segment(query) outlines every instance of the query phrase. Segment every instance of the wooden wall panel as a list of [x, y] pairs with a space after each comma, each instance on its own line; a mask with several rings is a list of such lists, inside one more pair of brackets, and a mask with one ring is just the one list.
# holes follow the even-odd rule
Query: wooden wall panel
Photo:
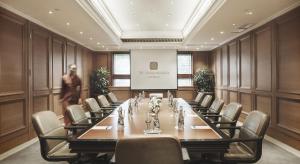
[[[247, 33], [240, 37], [236, 38], [213, 50], [215, 52], [223, 50], [229, 46], [229, 60], [231, 61], [230, 43], [238, 42], [238, 67], [239, 71], [238, 78], [239, 87], [237, 89], [224, 85], [220, 87], [216, 85], [216, 95], [220, 94], [227, 104], [227, 94], [229, 91], [229, 99], [233, 100], [231, 91], [236, 91], [239, 96], [238, 102], [243, 105], [243, 112], [239, 120], [243, 121], [249, 111], [258, 110], [271, 115], [271, 125], [267, 133], [272, 137], [277, 139], [295, 148], [300, 150], [300, 117], [299, 113], [300, 105], [300, 76], [299, 72], [300, 68], [300, 7], [297, 8]], [[215, 71], [217, 77], [230, 75], [229, 81], [231, 82], [231, 78], [230, 74], [233, 66], [230, 63], [229, 71], [223, 61], [227, 61], [223, 56], [220, 60], [218, 57], [210, 57], [213, 63], [210, 65], [215, 65], [216, 70], [221, 59], [221, 72]], [[221, 80], [226, 83], [226, 79]], [[222, 89], [222, 94], [219, 93]]]
[[229, 87], [236, 88], [238, 84], [238, 72], [237, 68], [238, 64], [237, 59], [237, 45], [235, 40], [234, 42], [230, 43], [228, 47], [229, 57]]
[[300, 76], [299, 72], [294, 70], [300, 70], [300, 63], [299, 65], [300, 57], [300, 35], [299, 31], [300, 27], [300, 14], [278, 21], [276, 25], [277, 27], [278, 41], [277, 39], [278, 51], [278, 56], [277, 54], [278, 60], [278, 89], [284, 92], [296, 93], [300, 93]]
[[33, 98], [33, 113], [39, 112], [42, 111], [50, 110], [49, 103], [49, 96], [47, 95], [43, 96], [37, 96]]
[[221, 65], [222, 67], [221, 62], [222, 57], [221, 55], [221, 51], [222, 50], [218, 49], [216, 54], [215, 61], [216, 62], [215, 65], [216, 69], [215, 74], [216, 80], [215, 78], [216, 82], [216, 86], [219, 87], [220, 87], [222, 83], [221, 74]]
[[261, 29], [260, 29], [254, 33], [255, 42], [255, 53], [254, 51], [255, 59], [255, 86], [256, 90], [269, 91], [271, 91], [272, 83], [271, 84], [272, 74], [271, 70], [272, 54], [272, 35], [271, 28], [272, 27], [268, 26]]
[[79, 46], [77, 46], [76, 55], [76, 60], [77, 70], [77, 74], [82, 80], [83, 75], [82, 60], [82, 48]]
[[251, 50], [251, 44], [250, 35], [248, 35], [239, 40], [240, 50], [240, 86], [241, 88], [250, 89], [251, 87]]
[[4, 103], [0, 103], [0, 137], [13, 133], [17, 131], [25, 128], [27, 123], [25, 122], [27, 121], [26, 116], [26, 106], [24, 100], [12, 100], [14, 101], [9, 101]]
[[222, 90], [222, 99], [224, 100], [224, 104], [228, 104], [229, 103], [229, 99], [228, 92], [227, 90]]
[[296, 133], [299, 134], [300, 134], [300, 100], [292, 99], [279, 98], [278, 101], [278, 105], [277, 109], [278, 115], [278, 125], [283, 128]]
[[54, 36], [52, 44], [53, 57], [52, 55], [53, 67], [53, 89], [60, 89], [61, 87], [62, 78], [64, 71], [64, 66], [63, 62], [64, 60], [64, 40], [61, 38], [55, 38]]
[[226, 86], [225, 87], [228, 85], [228, 59], [227, 46], [223, 46], [222, 49], [222, 76], [221, 74], [222, 78], [222, 86]]
[[238, 102], [238, 93], [234, 91], [230, 91], [229, 94], [229, 102]]
[[27, 140], [28, 140], [28, 117], [29, 113], [28, 108], [28, 101], [29, 99], [27, 95], [28, 91], [27, 84], [27, 55], [28, 50], [27, 37], [27, 32], [28, 28], [26, 20], [15, 15], [1, 8], [0, 9], [0, 154], [9, 149]]
[[194, 73], [198, 71], [203, 69], [207, 69], [208, 67], [208, 62], [209, 64], [208, 57], [210, 53], [211, 52], [192, 52], [193, 58], [193, 71]]
[[266, 96], [258, 95], [256, 97], [256, 102], [255, 106], [256, 104], [255, 110], [261, 111], [271, 116], [272, 104], [272, 98], [270, 96]]
[[25, 88], [24, 65], [23, 61], [25, 60], [24, 55], [24, 47], [25, 25], [24, 21], [17, 19], [14, 17], [9, 15], [5, 15], [1, 11], [0, 16], [0, 50], [1, 54], [0, 59], [0, 95], [12, 93], [24, 92]]
[[49, 43], [51, 38], [50, 37], [49, 33], [47, 31], [40, 29], [36, 28], [32, 30], [32, 47], [33, 73], [33, 90], [37, 91], [41, 90], [45, 90], [49, 89]]
[[240, 102], [243, 106], [243, 111], [244, 113], [248, 113], [252, 111], [252, 95], [248, 93], [240, 93]]
[[[62, 117], [63, 113], [62, 111], [63, 111], [61, 102], [60, 101], [60, 95], [58, 94], [54, 94], [53, 97], [53, 110], [58, 116]], [[45, 108], [40, 108], [43, 109]]]
[[67, 46], [66, 55], [66, 70], [68, 70], [68, 68], [67, 67], [72, 64], [76, 64], [76, 44], [72, 43], [74, 42], [67, 41], [67, 45], [66, 48]]

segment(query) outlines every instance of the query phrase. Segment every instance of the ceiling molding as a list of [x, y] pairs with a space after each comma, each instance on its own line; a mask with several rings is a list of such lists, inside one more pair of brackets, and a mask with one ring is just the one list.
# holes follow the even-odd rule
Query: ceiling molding
[[[116, 44], [121, 44], [120, 35], [121, 37], [122, 32], [120, 28], [116, 23], [111, 15], [108, 13], [111, 13], [105, 10], [108, 10], [104, 8], [107, 8], [102, 6], [101, 5], [103, 2], [101, 1], [97, 1], [104, 10], [103, 12], [96, 9], [92, 6], [96, 1], [90, 0], [76, 0], [76, 1], [84, 10], [101, 28], [105, 31]], [[109, 20], [105, 20], [108, 18], [106, 17], [110, 17]], [[109, 25], [108, 23], [109, 21]]]
[[192, 14], [183, 28], [182, 33], [183, 37], [186, 37], [203, 18], [210, 10], [212, 5], [217, 1], [215, 0], [208, 0], [210, 1], [205, 0], [201, 0], [200, 2], [194, 10]]
[[121, 39], [134, 38], [184, 38], [189, 35], [189, 34], [195, 27], [203, 18], [209, 12], [211, 8], [216, 2], [221, 1], [226, 1], [224, 0], [202, 0], [198, 2], [197, 6], [192, 13], [184, 26], [181, 30], [175, 31], [142, 31], [138, 30], [132, 31], [124, 31], [115, 19], [105, 3], [105, 2], [101, 1], [85, 0], [76, 0], [80, 5], [106, 32], [112, 32]]
[[239, 34], [229, 38], [222, 42], [218, 45], [210, 49], [211, 50], [212, 50], [219, 47], [220, 46], [221, 46], [232, 40], [233, 40], [249, 32], [275, 19], [296, 8], [300, 6], [300, 1], [297, 2], [290, 6], [278, 12], [267, 18], [263, 20], [246, 30], [240, 33]]
[[78, 44], [91, 50], [95, 50], [95, 49], [87, 45], [72, 37], [68, 35], [64, 34], [49, 26], [34, 18], [14, 8], [9, 5], [6, 4], [1, 1], [0, 2], [0, 7], [1, 7], [9, 11], [26, 19], [34, 23], [51, 31], [68, 39], [77, 43]]
[[121, 38], [123, 39], [138, 38], [183, 38], [182, 34], [177, 31], [128, 31], [123, 33]]
[[195, 37], [202, 27], [210, 20], [212, 16], [214, 16], [217, 11], [225, 4], [226, 0], [216, 0], [210, 7], [210, 8], [207, 13], [203, 16], [201, 20], [198, 20], [197, 24], [196, 24], [190, 32], [191, 33], [186, 34], [184, 40], [184, 44], [185, 44]]

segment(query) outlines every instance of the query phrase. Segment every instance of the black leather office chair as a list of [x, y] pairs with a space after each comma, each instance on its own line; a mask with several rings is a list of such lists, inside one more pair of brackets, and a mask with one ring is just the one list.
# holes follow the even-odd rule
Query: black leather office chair
[[111, 113], [112, 109], [103, 110], [105, 109], [103, 108], [101, 108], [98, 103], [96, 99], [92, 98], [88, 98], [86, 99], [85, 100], [85, 101], [87, 109], [90, 113], [92, 117], [103, 117], [108, 114]]
[[116, 163], [119, 164], [142, 164], [140, 163], [147, 164], [183, 164], [184, 160], [180, 143], [178, 140], [170, 136], [160, 136], [156, 137], [143, 137], [127, 138], [119, 140], [116, 146], [115, 155]]
[[122, 102], [118, 100], [118, 99], [114, 93], [113, 92], [109, 92], [107, 96], [108, 96], [109, 99], [112, 104], [118, 105], [122, 104]]
[[195, 97], [194, 101], [187, 102], [192, 106], [197, 106], [201, 103], [203, 98], [204, 98], [205, 95], [204, 92], [198, 92], [197, 96]]
[[48, 161], [66, 161], [70, 163], [72, 163], [78, 160], [80, 156], [76, 153], [71, 153], [69, 148], [69, 144], [68, 144], [65, 130], [62, 124], [59, 120], [55, 113], [51, 111], [43, 111], [33, 114], [32, 119], [32, 123], [40, 142], [40, 146], [41, 154], [44, 159]]
[[[220, 115], [206, 115], [205, 117], [214, 124], [215, 124], [220, 128], [236, 126], [236, 124], [241, 113], [242, 109], [242, 105], [238, 103], [231, 103], [227, 105], [226, 105], [222, 114]], [[227, 135], [231, 137], [233, 137], [235, 131], [232, 129], [223, 129], [222, 131]], [[216, 117], [217, 119], [218, 117], [218, 121], [214, 121]]]
[[224, 103], [224, 101], [222, 99], [216, 98], [210, 106], [210, 107], [203, 110], [200, 109], [199, 112], [203, 115], [209, 115], [213, 114], [218, 115], [221, 111], [223, 107]]
[[229, 163], [252, 163], [256, 162], [261, 158], [262, 152], [262, 142], [270, 121], [270, 116], [266, 115], [266, 114], [259, 111], [253, 111], [249, 113], [249, 114], [241, 127], [228, 127], [230, 128], [237, 129], [240, 131], [238, 137], [230, 140], [231, 143], [227, 153], [224, 154], [224, 162]]
[[102, 109], [103, 108], [114, 108], [120, 105], [116, 105], [109, 103], [109, 101], [107, 99], [104, 95], [100, 95], [96, 98], [98, 98], [99, 103]]
[[204, 111], [202, 110], [207, 110], [209, 107], [211, 103], [213, 97], [211, 96], [213, 95], [205, 95], [202, 101], [198, 106], [194, 106], [193, 108], [198, 111], [200, 110]]

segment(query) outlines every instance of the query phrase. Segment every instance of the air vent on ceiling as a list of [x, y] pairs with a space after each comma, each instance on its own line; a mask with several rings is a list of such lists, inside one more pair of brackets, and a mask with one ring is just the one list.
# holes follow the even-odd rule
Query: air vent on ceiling
[[248, 24], [244, 24], [239, 26], [234, 29], [235, 30], [230, 33], [240, 33], [248, 29], [254, 25], [253, 23], [246, 23]]
[[184, 40], [181, 38], [122, 38], [121, 40], [124, 42], [181, 42]]

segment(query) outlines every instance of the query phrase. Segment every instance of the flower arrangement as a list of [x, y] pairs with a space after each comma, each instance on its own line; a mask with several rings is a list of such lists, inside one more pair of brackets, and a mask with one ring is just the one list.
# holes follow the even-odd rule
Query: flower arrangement
[[161, 104], [161, 99], [158, 99], [157, 97], [153, 97], [150, 99], [149, 106], [150, 110], [154, 113], [158, 112], [160, 108]]

